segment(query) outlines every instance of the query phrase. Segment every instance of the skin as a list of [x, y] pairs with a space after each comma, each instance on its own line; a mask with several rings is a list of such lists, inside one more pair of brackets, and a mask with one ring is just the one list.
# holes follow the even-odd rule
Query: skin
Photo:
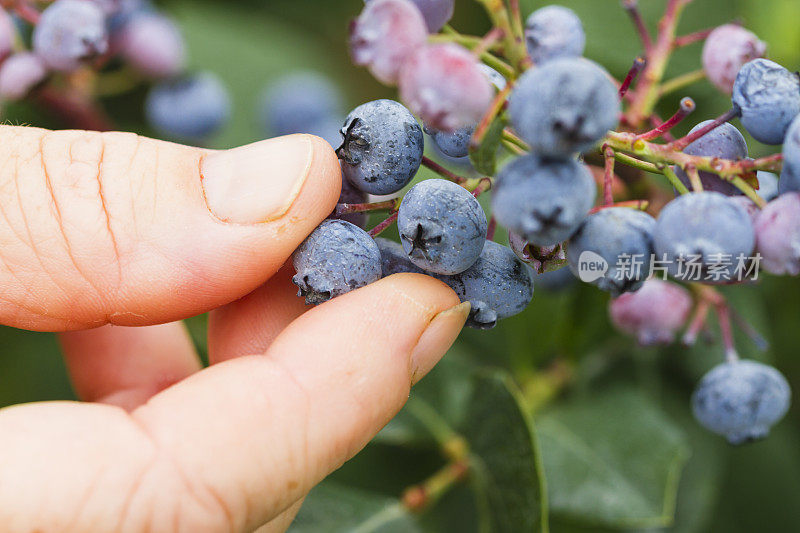
[[[5, 531], [111, 532], [116, 531], [281, 531], [287, 528], [305, 495], [313, 486], [361, 449], [407, 400], [410, 386], [428, 372], [454, 340], [470, 311], [447, 286], [429, 277], [411, 274], [393, 276], [308, 310], [290, 282], [291, 267], [283, 267], [294, 250], [334, 208], [341, 182], [336, 156], [322, 139], [299, 135], [219, 152], [151, 140], [125, 133], [51, 132], [41, 129], [1, 126], [0, 135], [0, 183], [0, 243], [0, 324], [32, 330], [59, 332], [66, 363], [80, 402], [33, 403], [0, 409], [0, 519]], [[203, 370], [182, 326], [170, 322], [210, 310], [209, 367]], [[250, 189], [221, 188], [221, 177]]]

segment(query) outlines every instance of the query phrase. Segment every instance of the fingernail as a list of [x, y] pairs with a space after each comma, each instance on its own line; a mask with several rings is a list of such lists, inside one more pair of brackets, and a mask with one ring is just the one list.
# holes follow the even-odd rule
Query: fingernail
[[287, 212], [298, 195], [309, 173], [313, 158], [313, 144], [308, 136], [294, 135], [263, 141], [232, 149], [208, 154], [201, 162], [201, 177], [204, 194], [208, 208], [215, 217], [226, 222], [241, 224], [256, 224], [278, 219]]
[[439, 361], [456, 340], [464, 325], [469, 315], [470, 309], [470, 302], [464, 302], [440, 313], [434, 317], [420, 338], [412, 353], [411, 360], [411, 374], [412, 384], [416, 383], [430, 371]]

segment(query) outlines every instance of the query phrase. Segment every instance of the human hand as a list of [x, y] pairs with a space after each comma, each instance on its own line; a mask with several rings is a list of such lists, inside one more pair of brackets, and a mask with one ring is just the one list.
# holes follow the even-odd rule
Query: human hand
[[[470, 310], [444, 284], [423, 275], [395, 275], [309, 310], [295, 294], [286, 262], [297, 245], [334, 209], [341, 182], [339, 163], [327, 143], [311, 136], [290, 136], [226, 151], [198, 149], [143, 138], [127, 133], [53, 132], [32, 128], [1, 126], [0, 139], [0, 324], [38, 331], [58, 331], [76, 394], [87, 403], [54, 402], [19, 405], [0, 410], [0, 523], [5, 531], [280, 531], [287, 528], [307, 491], [354, 454], [402, 407], [411, 386], [433, 366], [456, 338]], [[189, 338], [177, 320], [209, 311], [209, 368], [202, 370]]]

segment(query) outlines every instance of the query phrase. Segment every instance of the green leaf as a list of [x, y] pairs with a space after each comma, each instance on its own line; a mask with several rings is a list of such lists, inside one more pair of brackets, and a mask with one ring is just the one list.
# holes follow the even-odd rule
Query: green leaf
[[689, 451], [683, 432], [670, 421], [663, 412], [642, 394], [627, 388], [619, 388], [606, 392], [597, 392], [586, 398], [548, 412], [536, 423], [548, 480], [548, 495], [551, 513], [560, 518], [590, 525], [625, 528], [666, 526], [673, 521], [680, 472], [688, 457]]
[[497, 152], [500, 146], [501, 138], [504, 127], [503, 119], [497, 118], [490, 124], [485, 134], [483, 141], [480, 146], [475, 149], [470, 151], [469, 157], [475, 169], [480, 173], [485, 175], [492, 176], [496, 173], [497, 161]]
[[289, 529], [289, 533], [317, 533], [321, 531], [328, 533], [412, 533], [421, 531], [414, 518], [403, 506], [399, 500], [329, 483], [323, 483], [312, 490], [305, 500], [297, 517]]
[[496, 371], [478, 373], [475, 379], [473, 393], [462, 433], [467, 440], [470, 449], [473, 483], [479, 495], [484, 497], [492, 532], [510, 532], [547, 530], [547, 514], [546, 493], [542, 467], [532, 421], [525, 408], [520, 393], [507, 373]]

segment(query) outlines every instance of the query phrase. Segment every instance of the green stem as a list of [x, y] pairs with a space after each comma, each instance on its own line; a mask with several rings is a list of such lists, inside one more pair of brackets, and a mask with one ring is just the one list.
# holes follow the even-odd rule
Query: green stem
[[[511, 22], [508, 10], [503, 0], [475, 0], [483, 5], [494, 26], [503, 31], [505, 47], [505, 54], [511, 62], [515, 69], [520, 69], [528, 55], [523, 42], [515, 39], [515, 34]], [[511, 78], [516, 77], [516, 70], [515, 71]]]
[[[450, 27], [446, 25], [440, 34], [433, 35], [429, 37], [429, 42], [453, 42], [461, 45], [470, 50], [472, 50], [482, 45], [483, 41], [480, 37], [464, 35], [460, 34]], [[489, 51], [485, 51], [478, 55], [480, 60], [490, 67], [497, 71], [507, 79], [512, 79], [516, 77], [516, 71], [512, 66], [491, 53], [497, 47], [490, 47]]]
[[428, 430], [439, 445], [444, 455], [452, 461], [459, 461], [464, 459], [468, 453], [468, 446], [465, 439], [455, 431], [441, 415], [427, 402], [418, 398], [411, 398], [407, 403], [406, 407], [409, 413], [414, 417]]
[[448, 464], [419, 485], [413, 486], [406, 489], [403, 494], [402, 499], [403, 504], [410, 512], [419, 513], [435, 503], [445, 494], [457, 484], [465, 479], [469, 472], [469, 465], [465, 460], [455, 462]]
[[707, 76], [703, 68], [678, 76], [661, 84], [658, 95], [659, 98], [684, 88], [702, 80]]
[[681, 195], [686, 194], [689, 192], [688, 188], [682, 183], [670, 166], [665, 165], [662, 169], [664, 174], [670, 182], [671, 184]]

